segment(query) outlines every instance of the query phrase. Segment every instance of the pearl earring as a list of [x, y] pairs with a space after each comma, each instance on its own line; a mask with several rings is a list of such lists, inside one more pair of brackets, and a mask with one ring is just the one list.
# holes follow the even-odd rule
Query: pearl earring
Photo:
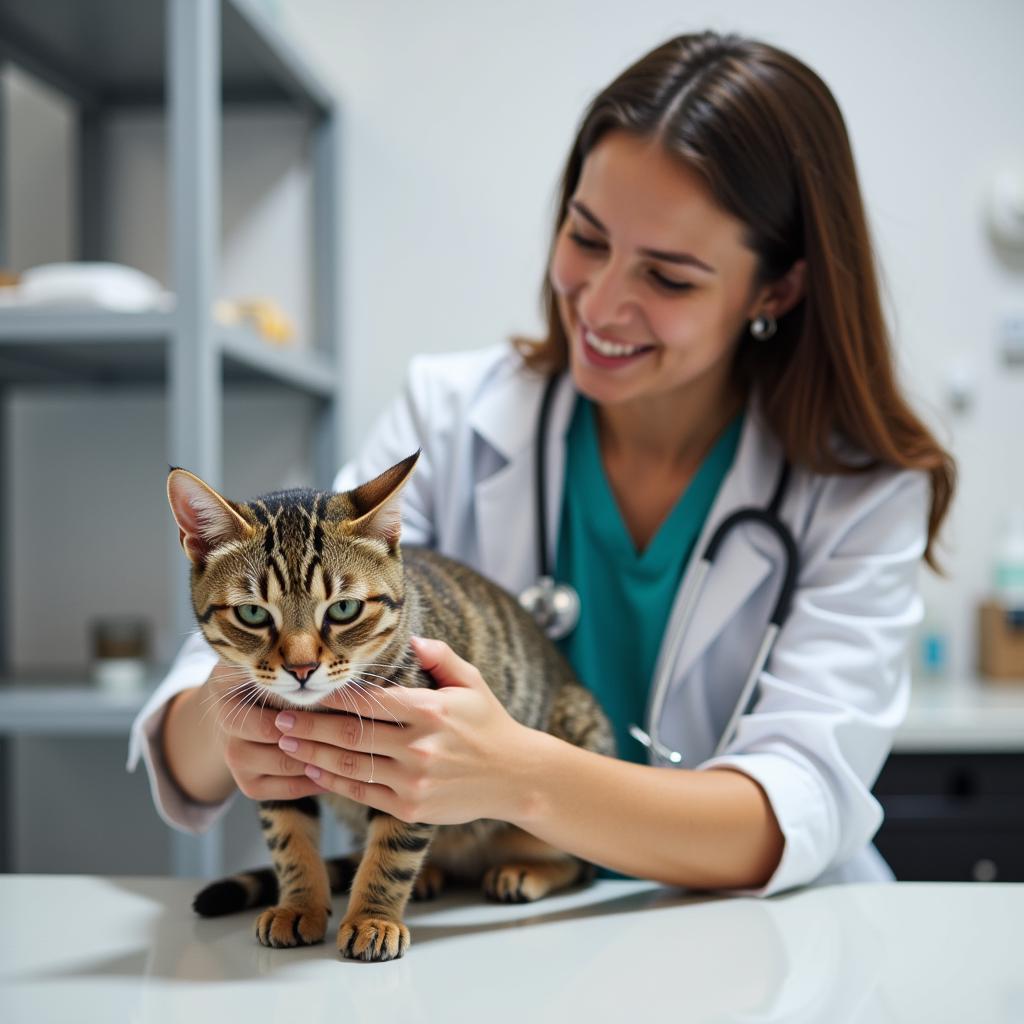
[[750, 323], [750, 331], [751, 335], [760, 340], [768, 339], [776, 333], [777, 327], [777, 322], [775, 318], [768, 314], [761, 314]]

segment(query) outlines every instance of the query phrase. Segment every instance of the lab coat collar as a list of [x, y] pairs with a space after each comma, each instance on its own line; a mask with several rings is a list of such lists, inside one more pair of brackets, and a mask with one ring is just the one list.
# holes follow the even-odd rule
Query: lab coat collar
[[[486, 400], [477, 401], [468, 418], [475, 434], [505, 460], [505, 464], [476, 483], [474, 500], [480, 559], [484, 572], [516, 594], [535, 581], [541, 570], [536, 555], [535, 467], [534, 454], [541, 402], [547, 378], [518, 368], [497, 386], [487, 390]], [[565, 438], [577, 396], [569, 374], [562, 375], [551, 405], [545, 450], [547, 493], [545, 523], [550, 558], [555, 556], [565, 457]]]
[[[507, 461], [521, 454], [525, 448], [532, 446], [537, 426], [540, 404], [547, 378], [522, 367], [517, 356], [502, 360], [493, 371], [493, 379], [484, 382], [468, 414], [469, 423], [475, 434], [489, 445]], [[560, 383], [560, 389], [572, 391], [571, 380], [566, 373]]]
[[[745, 523], [732, 530], [723, 544], [696, 600], [693, 616], [681, 641], [672, 651], [664, 642], [657, 661], [650, 704], [651, 718], [657, 718], [668, 680], [681, 679], [746, 603], [781, 559], [778, 543], [766, 529], [755, 524]], [[766, 507], [772, 496], [782, 464], [782, 448], [765, 421], [760, 400], [755, 392], [748, 402], [739, 444], [732, 466], [723, 481], [696, 543], [670, 614], [665, 636], [671, 637], [683, 614], [697, 565], [716, 527], [736, 509], [747, 506]], [[648, 730], [656, 724], [648, 721]]]

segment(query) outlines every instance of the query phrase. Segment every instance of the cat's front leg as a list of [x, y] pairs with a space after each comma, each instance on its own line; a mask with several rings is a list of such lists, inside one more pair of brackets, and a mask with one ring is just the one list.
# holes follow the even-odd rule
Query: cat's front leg
[[385, 961], [402, 957], [409, 945], [409, 932], [403, 921], [404, 911], [417, 876], [425, 860], [436, 826], [406, 822], [376, 811], [369, 824], [365, 852], [354, 879], [347, 913], [338, 931], [337, 946], [339, 953], [346, 958], [373, 961]]
[[330, 908], [330, 886], [327, 869], [319, 850], [319, 803], [313, 796], [291, 801], [260, 801], [260, 819], [264, 837], [271, 852], [278, 885], [278, 904], [261, 913], [256, 922], [257, 939], [265, 946], [288, 947], [318, 943], [324, 939]]

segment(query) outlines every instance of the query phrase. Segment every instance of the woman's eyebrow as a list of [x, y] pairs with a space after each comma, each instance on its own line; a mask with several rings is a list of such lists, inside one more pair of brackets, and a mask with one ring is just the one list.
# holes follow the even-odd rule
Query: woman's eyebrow
[[[691, 254], [670, 252], [645, 248], [637, 250], [642, 254], [660, 260], [677, 264], [694, 266], [710, 274], [716, 274], [715, 270], [708, 265]], [[605, 236], [609, 233], [601, 221], [579, 200], [571, 199], [568, 204]]]

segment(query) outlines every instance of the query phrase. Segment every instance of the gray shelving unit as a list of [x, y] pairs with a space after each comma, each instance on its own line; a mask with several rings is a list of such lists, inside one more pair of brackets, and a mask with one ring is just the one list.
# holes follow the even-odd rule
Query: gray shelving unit
[[[327, 87], [253, 0], [0, 0], [0, 65], [11, 61], [69, 97], [78, 109], [78, 259], [105, 259], [105, 218], [99, 185], [104, 171], [103, 130], [106, 117], [128, 106], [165, 110], [169, 166], [169, 286], [177, 298], [173, 311], [136, 314], [0, 308], [0, 404], [12, 388], [78, 385], [97, 387], [142, 383], [162, 385], [168, 397], [168, 464], [186, 465], [216, 485], [221, 479], [221, 398], [224, 387], [237, 382], [271, 383], [303, 392], [318, 405], [314, 463], [319, 485], [328, 485], [340, 455], [342, 367], [339, 264], [340, 224], [340, 138], [338, 110]], [[306, 349], [273, 349], [248, 330], [216, 325], [212, 315], [219, 265], [221, 116], [224, 106], [282, 104], [302, 112], [311, 122], [313, 295], [312, 336]], [[218, 836], [197, 840], [177, 835], [173, 861], [179, 874], [210, 874], [220, 861]], [[33, 699], [54, 712], [53, 693], [19, 685], [4, 672], [9, 655], [0, 629], [0, 681], [7, 683], [8, 709], [16, 704], [22, 721], [31, 716]], [[176, 635], [185, 635], [193, 621], [178, 547], [169, 537], [168, 550]], [[6, 621], [3, 546], [11, 542], [0, 518], [0, 622]], [[4, 183], [0, 179], [0, 266], [8, 258]], [[56, 707], [76, 705], [73, 686]], [[7, 818], [7, 807], [0, 806], [0, 822]], [[0, 116], [0, 151], [5, 127]]]

